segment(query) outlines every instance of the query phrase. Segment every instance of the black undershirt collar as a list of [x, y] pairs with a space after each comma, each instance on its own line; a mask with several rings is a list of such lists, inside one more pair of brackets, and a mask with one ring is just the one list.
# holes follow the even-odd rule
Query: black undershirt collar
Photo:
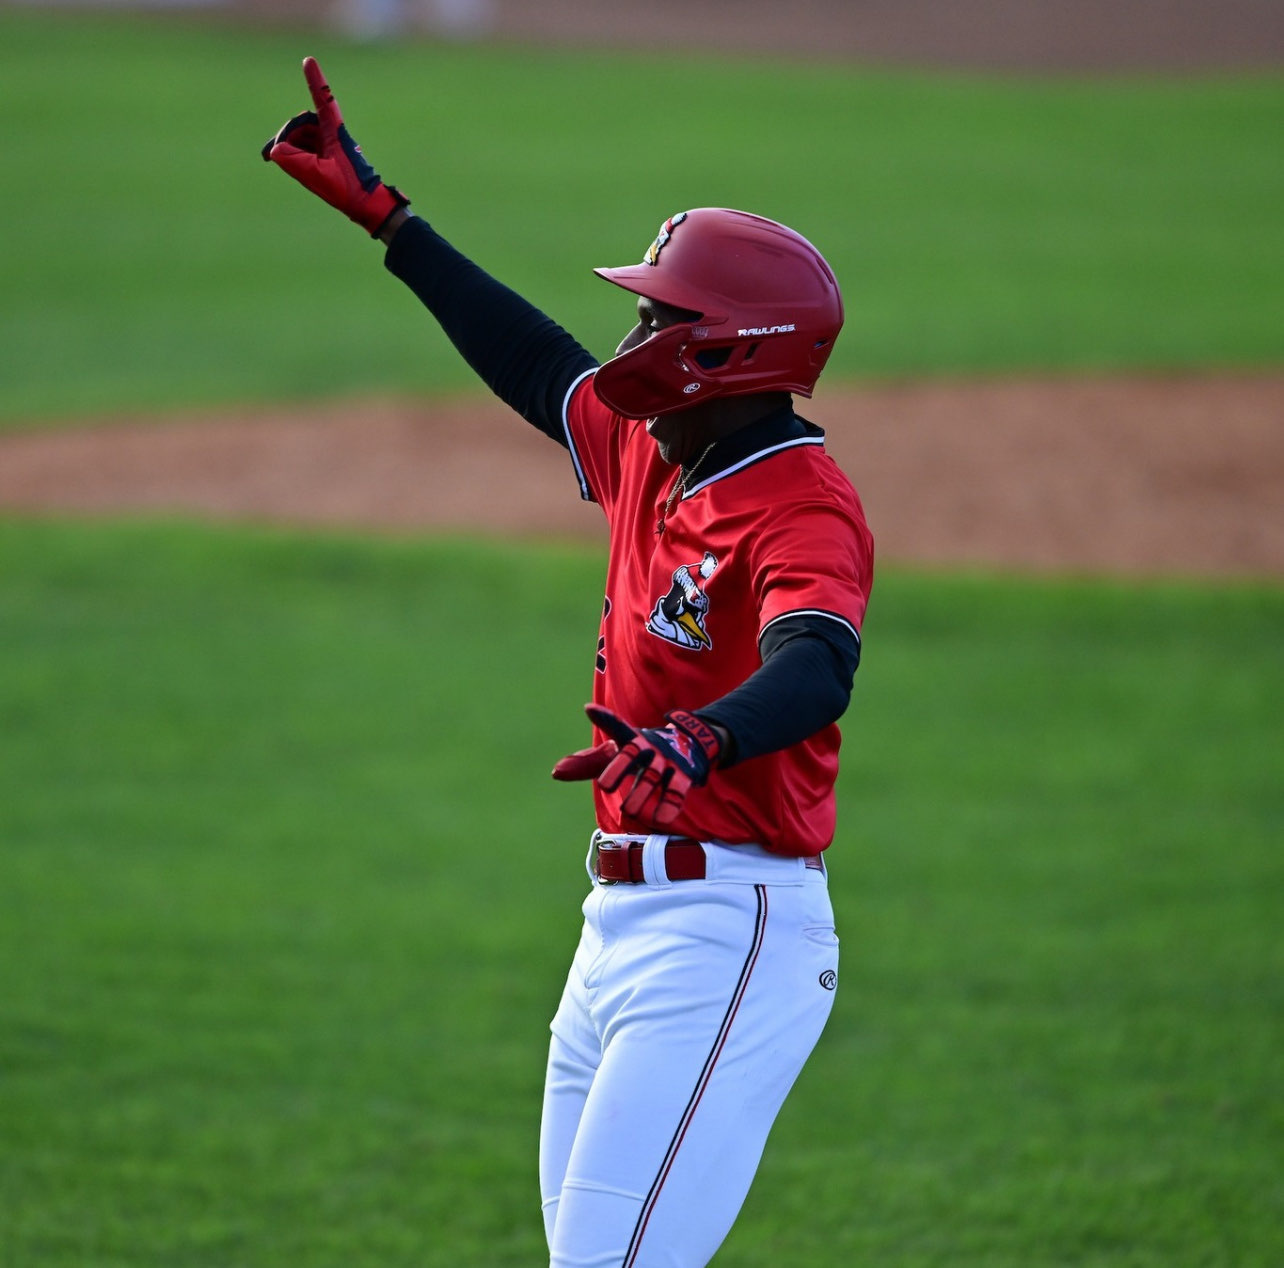
[[797, 415], [791, 403], [782, 406], [718, 441], [699, 465], [697, 486], [703, 486], [724, 472], [753, 459], [755, 455], [769, 456], [769, 452], [780, 445], [794, 440], [823, 439], [824, 433], [822, 429]]

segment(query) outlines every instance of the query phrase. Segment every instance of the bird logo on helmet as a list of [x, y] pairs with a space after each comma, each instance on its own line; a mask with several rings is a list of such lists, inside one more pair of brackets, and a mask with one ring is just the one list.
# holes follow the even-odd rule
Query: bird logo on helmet
[[595, 392], [608, 407], [628, 418], [651, 418], [715, 397], [782, 391], [810, 397], [843, 323], [843, 299], [832, 270], [813, 244], [785, 225], [750, 213], [722, 208], [698, 208], [668, 218], [639, 265], [594, 269], [598, 275], [632, 293], [699, 316], [666, 327], [600, 366], [594, 378]]
[[670, 239], [675, 226], [679, 225], [686, 219], [687, 213], [681, 212], [666, 220], [655, 240], [647, 250], [643, 259], [643, 263], [653, 266], [657, 264], [660, 252]]

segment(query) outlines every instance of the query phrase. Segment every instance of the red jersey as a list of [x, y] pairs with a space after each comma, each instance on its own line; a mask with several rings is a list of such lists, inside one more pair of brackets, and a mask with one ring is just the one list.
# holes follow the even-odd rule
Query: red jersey
[[[600, 504], [610, 525], [609, 554], [593, 699], [636, 726], [662, 725], [667, 710], [697, 710], [732, 691], [760, 667], [759, 639], [770, 623], [789, 616], [823, 617], [845, 624], [857, 639], [873, 581], [873, 543], [856, 490], [823, 448], [823, 433], [809, 425], [707, 473], [698, 467], [690, 486], [663, 512], [681, 473], [663, 460], [644, 423], [615, 414], [593, 393], [590, 372], [568, 394], [565, 416], [567, 438], [583, 496]], [[832, 724], [803, 742], [720, 770], [687, 797], [672, 834], [735, 844], [753, 842], [787, 855], [815, 855], [833, 840], [840, 731]], [[650, 828], [621, 812], [623, 789], [609, 794], [594, 784], [597, 825], [606, 832], [639, 833]]]

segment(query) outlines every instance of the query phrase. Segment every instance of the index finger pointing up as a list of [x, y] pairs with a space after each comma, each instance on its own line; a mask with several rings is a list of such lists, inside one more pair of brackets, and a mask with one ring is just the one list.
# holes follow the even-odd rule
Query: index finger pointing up
[[328, 125], [337, 128], [342, 122], [342, 117], [332, 92], [318, 63], [312, 56], [303, 59], [303, 70], [318, 116], [323, 128]]

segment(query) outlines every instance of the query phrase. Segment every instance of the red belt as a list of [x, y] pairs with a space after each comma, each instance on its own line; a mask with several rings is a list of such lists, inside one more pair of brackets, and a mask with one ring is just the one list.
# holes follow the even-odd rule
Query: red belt
[[[621, 842], [606, 840], [598, 842], [594, 851], [593, 873], [604, 883], [643, 883], [645, 879], [643, 868], [643, 842]], [[706, 878], [706, 856], [704, 846], [695, 839], [670, 837], [664, 847], [664, 868], [669, 881], [702, 879]], [[819, 857], [809, 857], [804, 861], [807, 868], [823, 871], [825, 866]]]

